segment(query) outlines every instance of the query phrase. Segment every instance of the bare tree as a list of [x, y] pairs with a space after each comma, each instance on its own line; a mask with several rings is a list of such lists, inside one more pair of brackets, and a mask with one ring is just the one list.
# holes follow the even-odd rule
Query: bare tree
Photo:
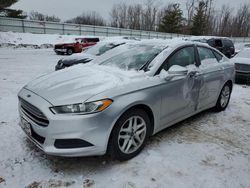
[[51, 16], [40, 13], [35, 11], [31, 11], [28, 17], [30, 20], [44, 21], [59, 22], [61, 21], [60, 18], [59, 18], [54, 15]]
[[110, 12], [111, 26], [114, 27], [119, 27], [118, 21], [119, 19], [119, 9], [117, 4], [115, 4], [112, 8]]
[[223, 5], [220, 12], [221, 12], [219, 16], [218, 17], [218, 26], [219, 24], [218, 31], [215, 33], [221, 36], [231, 36], [232, 32], [231, 33], [232, 29], [231, 27], [232, 25], [233, 20], [232, 11], [233, 13], [232, 8], [231, 8], [227, 5]]
[[235, 17], [232, 25], [233, 29], [233, 36], [245, 37], [249, 35], [250, 29], [250, 9], [249, 4], [243, 4], [245, 5], [241, 6], [237, 13]]
[[139, 4], [128, 5], [124, 3], [115, 4], [112, 8], [110, 12], [111, 22], [111, 26], [123, 28], [137, 29], [150, 30], [155, 30], [156, 20], [158, 7], [157, 2], [158, 1], [148, 0], [143, 5]]
[[122, 28], [127, 28], [127, 5], [124, 3], [122, 3], [118, 5], [119, 10], [119, 14], [117, 15], [119, 15], [118, 19], [119, 27]]
[[155, 25], [157, 13], [157, 6], [155, 2], [156, 1], [151, 0], [147, 0], [144, 5], [145, 7], [145, 8], [142, 15], [142, 29], [147, 30], [155, 30]]
[[128, 8], [126, 4], [124, 3], [118, 3], [120, 4], [115, 4], [112, 8], [110, 13], [111, 21], [111, 26], [122, 28], [126, 28], [127, 26], [127, 10]]
[[195, 4], [196, 0], [187, 0], [186, 4], [187, 16], [187, 26], [190, 27], [191, 25], [192, 19], [194, 14]]
[[129, 5], [127, 11], [127, 20], [128, 28], [131, 29], [141, 29], [141, 15], [143, 11], [142, 6], [140, 4], [136, 4], [134, 5]]
[[102, 26], [106, 25], [105, 21], [97, 12], [93, 11], [92, 12], [84, 13], [81, 14], [81, 15], [74, 18], [66, 21], [66, 23], [85, 24], [88, 25], [97, 25]]

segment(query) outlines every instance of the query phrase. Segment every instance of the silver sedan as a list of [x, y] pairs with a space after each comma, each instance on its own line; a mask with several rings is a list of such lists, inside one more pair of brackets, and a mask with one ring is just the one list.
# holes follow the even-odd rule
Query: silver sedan
[[36, 79], [25, 86], [18, 94], [19, 100], [20, 125], [29, 138], [42, 150], [47, 154], [61, 156], [78, 156], [101, 155], [107, 153], [119, 160], [127, 160], [137, 155], [144, 147], [149, 137], [165, 128], [207, 109], [212, 108], [218, 111], [224, 110], [229, 102], [234, 80], [234, 66], [223, 54], [205, 44], [176, 40], [166, 40], [160, 41], [152, 40], [129, 45], [125, 45], [114, 52], [110, 51], [104, 56], [88, 64], [76, 65], [71, 68], [49, 74]]

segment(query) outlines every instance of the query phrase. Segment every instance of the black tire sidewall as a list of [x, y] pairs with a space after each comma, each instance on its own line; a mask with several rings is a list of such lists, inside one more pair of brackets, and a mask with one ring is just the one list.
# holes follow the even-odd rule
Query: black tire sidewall
[[[149, 137], [150, 133], [150, 129], [151, 125], [150, 124], [150, 120], [146, 112], [140, 109], [133, 109], [126, 112], [119, 118], [114, 127], [111, 134], [109, 145], [109, 151], [112, 157], [117, 160], [122, 161], [128, 160], [134, 157], [139, 154], [144, 147]], [[146, 135], [143, 143], [142, 144], [135, 152], [128, 154], [123, 153], [120, 149], [118, 143], [118, 138], [120, 130], [125, 121], [126, 121], [132, 116], [139, 116], [144, 119], [144, 120], [146, 124]]]
[[[231, 96], [232, 88], [228, 83], [226, 83], [221, 90], [221, 91], [218, 98], [215, 108], [216, 111], [224, 111], [227, 107], [230, 101]], [[221, 100], [221, 96], [223, 89], [227, 86], [228, 86], [230, 90], [229, 98], [227, 103], [226, 106], [222, 107], [220, 102]]]
[[68, 55], [72, 55], [73, 54], [73, 50], [71, 49], [67, 49], [67, 53]]

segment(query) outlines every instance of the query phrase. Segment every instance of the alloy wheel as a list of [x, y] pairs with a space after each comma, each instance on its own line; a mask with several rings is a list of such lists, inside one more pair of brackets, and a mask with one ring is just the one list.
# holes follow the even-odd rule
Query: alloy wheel
[[140, 147], [143, 143], [145, 139], [147, 131], [147, 127], [145, 122], [143, 118], [139, 116], [132, 116], [128, 119], [127, 119], [121, 127], [118, 138], [118, 144], [119, 148], [123, 153], [128, 154], [135, 152], [136, 150], [140, 148]]
[[230, 96], [230, 89], [228, 85], [225, 85], [221, 93], [220, 102], [222, 108], [223, 108], [228, 104]]

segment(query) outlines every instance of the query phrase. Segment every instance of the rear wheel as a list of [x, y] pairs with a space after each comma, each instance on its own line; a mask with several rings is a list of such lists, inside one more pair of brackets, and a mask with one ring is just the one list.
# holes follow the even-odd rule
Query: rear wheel
[[71, 49], [67, 49], [67, 53], [68, 55], [72, 55], [73, 54], [73, 50]]
[[232, 89], [230, 84], [228, 83], [226, 83], [223, 87], [221, 91], [215, 107], [216, 112], [217, 111], [221, 111], [225, 110], [229, 103], [231, 95], [231, 91]]
[[149, 136], [150, 130], [150, 121], [148, 116], [146, 112], [140, 109], [134, 109], [125, 113], [120, 117], [115, 126], [111, 134], [110, 140], [109, 143], [109, 150], [111, 154], [112, 157], [118, 160], [122, 161], [130, 159], [136, 156], [144, 147]]

